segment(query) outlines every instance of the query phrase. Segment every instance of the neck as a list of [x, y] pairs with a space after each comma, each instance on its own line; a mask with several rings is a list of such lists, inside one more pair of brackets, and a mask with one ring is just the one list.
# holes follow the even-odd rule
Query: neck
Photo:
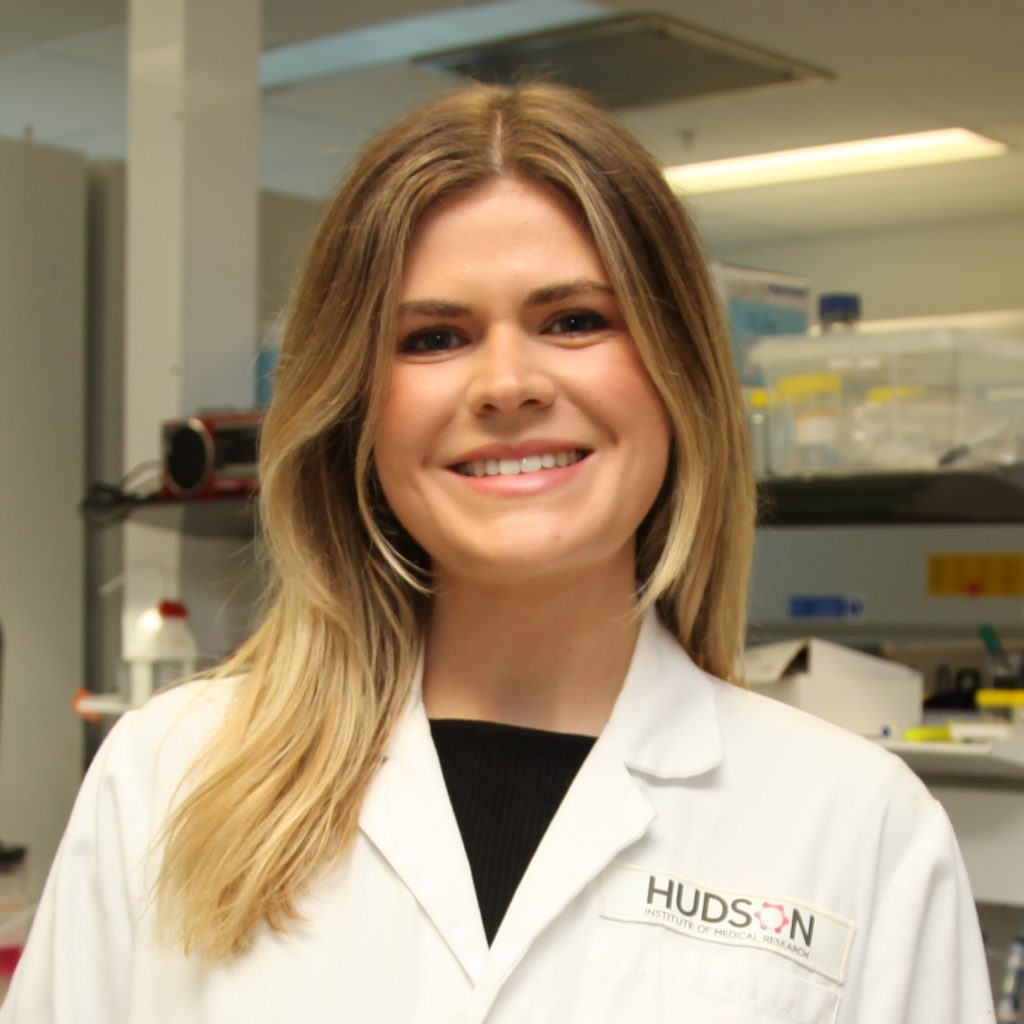
[[428, 716], [491, 721], [555, 731], [597, 735], [606, 722], [628, 669], [639, 628], [636, 613], [632, 559], [621, 569], [610, 574], [605, 566], [599, 574], [584, 572], [568, 580], [531, 582], [500, 586], [446, 576], [438, 579], [426, 641], [423, 690]]

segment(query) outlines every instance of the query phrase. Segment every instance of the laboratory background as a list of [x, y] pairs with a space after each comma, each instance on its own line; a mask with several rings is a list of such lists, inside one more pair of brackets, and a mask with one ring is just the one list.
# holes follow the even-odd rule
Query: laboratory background
[[885, 744], [918, 772], [951, 815], [979, 906], [999, 1022], [1024, 1021], [1024, 140], [1024, 7], [1019, 0], [613, 0], [374, 0], [47, 0], [5, 0], [0, 19], [0, 994], [5, 988], [85, 767], [114, 719], [166, 681], [217, 662], [244, 638], [258, 612], [261, 586], [254, 497], [259, 418], [269, 396], [290, 281], [326, 198], [364, 140], [397, 114], [474, 77], [495, 81], [543, 75], [590, 90], [654, 153], [706, 239], [742, 380], [761, 495], [745, 667], [748, 684]]

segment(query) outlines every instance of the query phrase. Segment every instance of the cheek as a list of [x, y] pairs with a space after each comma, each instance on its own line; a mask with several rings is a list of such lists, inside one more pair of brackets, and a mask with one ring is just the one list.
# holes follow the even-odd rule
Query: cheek
[[635, 352], [621, 370], [618, 381], [616, 400], [620, 412], [618, 425], [622, 439], [630, 451], [631, 459], [630, 472], [635, 493], [646, 505], [644, 516], [660, 491], [667, 475], [672, 438], [670, 418], [658, 392]]
[[429, 416], [430, 402], [429, 392], [409, 371], [411, 367], [397, 366], [391, 374], [382, 408], [377, 443], [378, 459], [388, 463], [410, 457], [413, 443], [418, 436], [422, 436], [424, 420]]
[[622, 442], [650, 452], [650, 460], [643, 460], [664, 470], [671, 441], [671, 429], [669, 415], [654, 384], [635, 350], [631, 347], [602, 370], [593, 392], [605, 410], [609, 421]]
[[393, 373], [389, 382], [386, 399], [383, 404], [374, 450], [374, 458], [377, 474], [389, 504], [394, 506], [396, 496], [393, 491], [406, 474], [403, 470], [403, 463], [413, 456], [411, 445], [414, 434], [410, 422], [415, 406], [404, 376], [400, 373]]
[[377, 475], [389, 504], [400, 516], [410, 514], [410, 507], [415, 510], [419, 480], [418, 470], [437, 461], [444, 427], [449, 418], [450, 398], [444, 375], [424, 373], [424, 367], [414, 364], [400, 365], [393, 368], [382, 409], [374, 450], [374, 457]]

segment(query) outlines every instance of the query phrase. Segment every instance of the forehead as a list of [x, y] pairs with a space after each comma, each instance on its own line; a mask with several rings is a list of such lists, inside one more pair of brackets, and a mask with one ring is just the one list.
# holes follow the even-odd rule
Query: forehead
[[537, 280], [546, 275], [577, 277], [585, 275], [607, 283], [607, 276], [603, 262], [579, 211], [563, 196], [550, 186], [518, 178], [497, 178], [455, 198], [446, 200], [429, 210], [415, 230], [403, 269], [402, 298], [418, 297], [419, 291], [489, 280], [503, 280], [510, 284], [529, 278]]

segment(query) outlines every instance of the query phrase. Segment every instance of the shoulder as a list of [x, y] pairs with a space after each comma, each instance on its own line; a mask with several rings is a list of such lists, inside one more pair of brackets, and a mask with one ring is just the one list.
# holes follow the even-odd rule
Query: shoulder
[[701, 743], [717, 755], [706, 763], [717, 764], [721, 782], [760, 787], [770, 783], [806, 792], [820, 787], [899, 791], [909, 796], [930, 798], [925, 787], [903, 761], [873, 741], [738, 684], [727, 682], [699, 668], [672, 632], [649, 617], [641, 636], [636, 662], [649, 685], [632, 702], [656, 707], [660, 722], [652, 727], [667, 730], [675, 747], [682, 739], [689, 748]]
[[743, 766], [754, 776], [796, 786], [805, 794], [826, 790], [835, 794], [847, 794], [857, 802], [890, 804], [894, 799], [908, 805], [921, 804], [930, 807], [935, 803], [924, 784], [900, 758], [881, 747], [878, 743], [754, 691], [708, 676], [715, 695], [723, 744], [723, 768]]
[[207, 738], [221, 721], [241, 681], [239, 677], [191, 680], [160, 692], [144, 705], [125, 714], [112, 731], [111, 739], [119, 732], [126, 735], [121, 742], [154, 751], [164, 748], [171, 752], [191, 747]]
[[868, 922], [877, 912], [876, 899], [909, 872], [949, 880], [957, 890], [967, 887], [953, 831], [943, 807], [904, 761], [872, 741], [768, 697], [713, 678], [711, 684], [719, 714], [722, 757], [711, 788], [720, 793], [729, 813], [759, 836], [758, 855], [798, 892], [802, 873], [815, 880], [813, 898], [853, 921]]
[[240, 681], [236, 678], [191, 681], [161, 692], [141, 707], [127, 713], [117, 722], [104, 742], [90, 773], [97, 775], [100, 786], [113, 787], [126, 797], [130, 790], [151, 805], [166, 805], [222, 721]]
[[162, 690], [142, 706], [127, 713], [123, 719], [132, 730], [150, 739], [195, 736], [208, 732], [219, 723], [242, 681], [242, 676], [193, 680]]

